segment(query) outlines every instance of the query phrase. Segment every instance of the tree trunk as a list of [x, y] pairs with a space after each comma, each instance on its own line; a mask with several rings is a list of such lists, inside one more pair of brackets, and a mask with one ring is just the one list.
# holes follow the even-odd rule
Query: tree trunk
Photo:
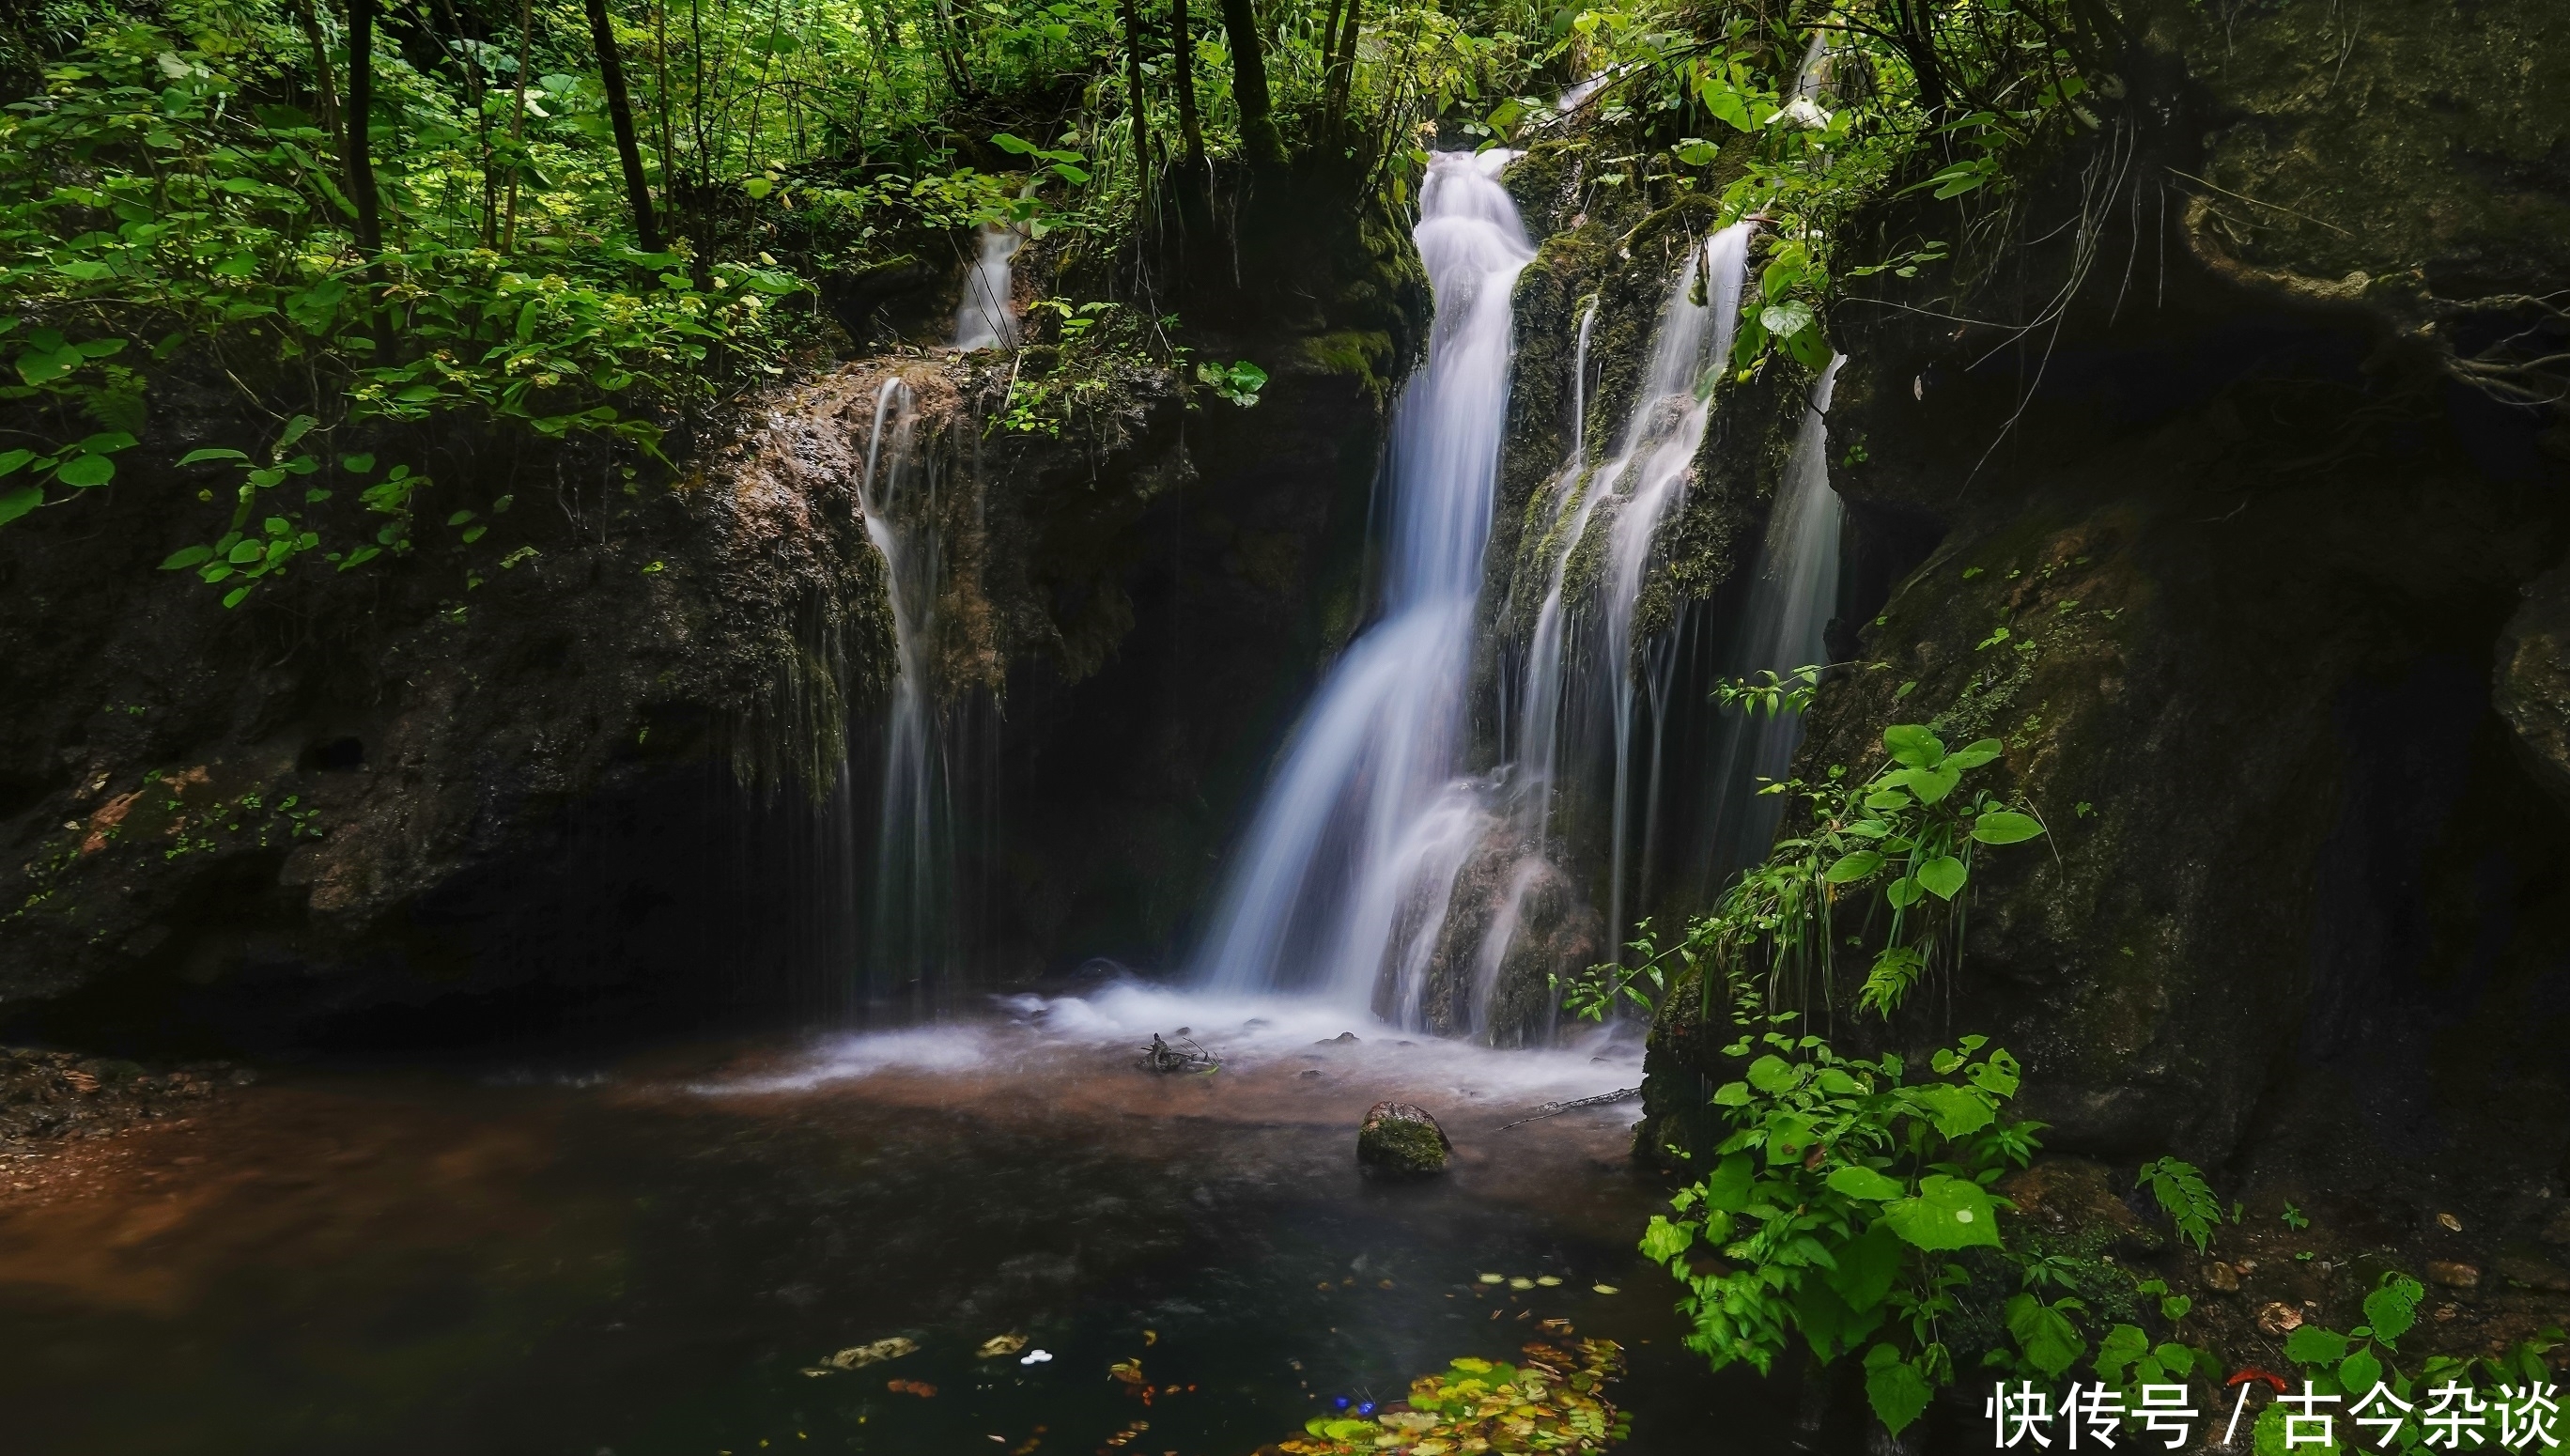
[[1193, 78], [1194, 38], [1190, 26], [1187, 0], [1171, 0], [1171, 19], [1177, 87], [1178, 114], [1187, 167], [1191, 175], [1201, 176], [1205, 170], [1205, 156]]
[[1142, 36], [1135, 0], [1121, 0], [1121, 16], [1126, 46], [1126, 75], [1132, 146], [1141, 206], [1147, 212], [1150, 180], [1148, 123], [1141, 57]]
[[1235, 98], [1238, 106], [1244, 152], [1252, 165], [1262, 169], [1283, 167], [1286, 159], [1281, 136], [1272, 115], [1272, 104], [1252, 0], [1222, 0], [1222, 12], [1233, 61]]
[[333, 73], [327, 53], [326, 41], [311, 0], [297, 0], [296, 15], [309, 46], [314, 74], [316, 120], [321, 130], [330, 137], [343, 158], [347, 152], [346, 136], [341, 122]]
[[587, 0], [587, 9], [608, 102], [615, 139], [642, 252], [658, 252], [660, 247], [649, 189], [642, 166], [629, 95], [605, 0]]
[[525, 165], [524, 126], [526, 112], [527, 72], [531, 63], [532, 41], [532, 0], [521, 0], [521, 40], [516, 71], [510, 137], [510, 173], [507, 191], [506, 214], [500, 248], [503, 252], [514, 252], [520, 188]]
[[382, 249], [378, 197], [371, 165], [372, 44], [377, 0], [347, 0], [348, 32], [348, 113], [343, 159], [346, 188], [355, 216], [355, 232], [358, 248], [370, 257]]
[[1343, 34], [1327, 37], [1328, 62], [1326, 72], [1323, 135], [1328, 144], [1334, 147], [1339, 144], [1352, 88], [1353, 66], [1360, 30], [1362, 0], [1346, 0]]

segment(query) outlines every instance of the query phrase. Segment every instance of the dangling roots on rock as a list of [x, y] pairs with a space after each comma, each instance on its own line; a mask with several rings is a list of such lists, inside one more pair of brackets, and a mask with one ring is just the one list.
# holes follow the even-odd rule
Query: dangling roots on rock
[[1161, 1074], [1214, 1071], [1221, 1066], [1220, 1059], [1207, 1052], [1191, 1039], [1181, 1036], [1184, 1047], [1172, 1046], [1155, 1033], [1151, 1045], [1142, 1052], [1135, 1065], [1138, 1069]]

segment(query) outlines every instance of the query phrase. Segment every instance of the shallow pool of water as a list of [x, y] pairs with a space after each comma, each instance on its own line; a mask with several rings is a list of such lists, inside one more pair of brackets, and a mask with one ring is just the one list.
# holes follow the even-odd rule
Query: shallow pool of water
[[[1306, 1005], [1224, 1003], [1125, 986], [1077, 1000], [1017, 1000], [967, 1024], [778, 1045], [697, 1049], [595, 1067], [280, 1076], [222, 1102], [191, 1126], [82, 1146], [0, 1203], [0, 1397], [13, 1453], [722, 1453], [807, 1449], [901, 1453], [1115, 1451], [1243, 1456], [1339, 1401], [1389, 1400], [1457, 1355], [1507, 1358], [1549, 1318], [1627, 1345], [1633, 1453], [1766, 1452], [1786, 1444], [1775, 1394], [1750, 1379], [1711, 1376], [1681, 1348], [1669, 1283], [1631, 1249], [1658, 1192], [1627, 1163], [1630, 1103], [1502, 1128], [1538, 1106], [1637, 1083], [1633, 1047], [1499, 1053], [1411, 1038]], [[1430, 1107], [1458, 1144], [1449, 1177], [1395, 1185], [1362, 1178], [1352, 1158], [1356, 1123], [1382, 1097]], [[1132, 1067], [1137, 1044], [1182, 1026], [1226, 1061], [1215, 1074], [1159, 1076]], [[916, 1351], [849, 1370], [829, 1366], [832, 1353], [899, 1337]], [[1025, 1337], [1015, 1354], [978, 1354], [998, 1336]]]

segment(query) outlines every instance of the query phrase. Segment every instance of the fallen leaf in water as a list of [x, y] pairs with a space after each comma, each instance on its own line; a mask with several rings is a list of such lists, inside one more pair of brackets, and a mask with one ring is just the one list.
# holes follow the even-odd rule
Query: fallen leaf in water
[[1145, 1328], [1142, 1332], [1144, 1342], [1147, 1347], [1155, 1344], [1158, 1337], [1156, 1330]]
[[1536, 1286], [1533, 1279], [1522, 1276], [1508, 1278], [1507, 1283], [1509, 1287], [1521, 1290], [1530, 1289]]
[[1480, 1282], [1484, 1284], [1499, 1284], [1504, 1282], [1506, 1276], [1497, 1273], [1490, 1273], [1486, 1272], [1478, 1276]]
[[1601, 1283], [1593, 1286], [1593, 1292], [1603, 1295], [1612, 1295], [1620, 1292], [1616, 1286]]
[[842, 1349], [827, 1358], [823, 1363], [841, 1370], [852, 1370], [875, 1363], [905, 1356], [920, 1348], [916, 1341], [903, 1337], [890, 1337], [866, 1344]]
[[1549, 1275], [1541, 1275], [1534, 1278], [1534, 1283], [1547, 1287], [1559, 1286], [1563, 1281], [1559, 1276]]
[[992, 1337], [977, 1348], [977, 1358], [991, 1358], [1017, 1354], [1027, 1346], [1030, 1337], [1022, 1333], [1012, 1332]]
[[887, 1390], [894, 1393], [904, 1393], [926, 1398], [935, 1396], [937, 1392], [936, 1386], [922, 1382], [896, 1378], [887, 1382]]
[[2449, 1231], [2461, 1231], [2462, 1224], [2458, 1216], [2449, 1212], [2441, 1212], [2436, 1216], [2437, 1223]]
[[1136, 1357], [1112, 1363], [1108, 1372], [1111, 1378], [1129, 1386], [1142, 1384], [1144, 1378], [1140, 1361]]

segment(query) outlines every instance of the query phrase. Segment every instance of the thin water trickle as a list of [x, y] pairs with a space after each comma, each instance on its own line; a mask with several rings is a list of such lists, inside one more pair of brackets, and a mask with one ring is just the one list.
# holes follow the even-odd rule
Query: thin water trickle
[[876, 989], [932, 986], [953, 956], [947, 898], [953, 882], [952, 847], [931, 644], [943, 562], [937, 526], [938, 469], [918, 446], [916, 396], [899, 376], [886, 379], [878, 391], [859, 494], [867, 536], [884, 562], [896, 647], [896, 673], [887, 717], [868, 922], [870, 980]]
[[[1399, 980], [1443, 922], [1443, 897], [1475, 840], [1479, 795], [1459, 785], [1475, 612], [1491, 520], [1510, 364], [1511, 287], [1532, 253], [1512, 201], [1496, 180], [1510, 153], [1437, 154], [1422, 192], [1416, 239], [1437, 303], [1427, 366], [1407, 389], [1396, 415], [1389, 461], [1391, 519], [1381, 615], [1336, 664], [1294, 732], [1232, 868], [1197, 967], [1205, 984], [1230, 991], [1285, 987], [1318, 990], [1347, 1005], [1374, 1005], [1388, 967]], [[1386, 987], [1385, 1011], [1412, 998]]]

